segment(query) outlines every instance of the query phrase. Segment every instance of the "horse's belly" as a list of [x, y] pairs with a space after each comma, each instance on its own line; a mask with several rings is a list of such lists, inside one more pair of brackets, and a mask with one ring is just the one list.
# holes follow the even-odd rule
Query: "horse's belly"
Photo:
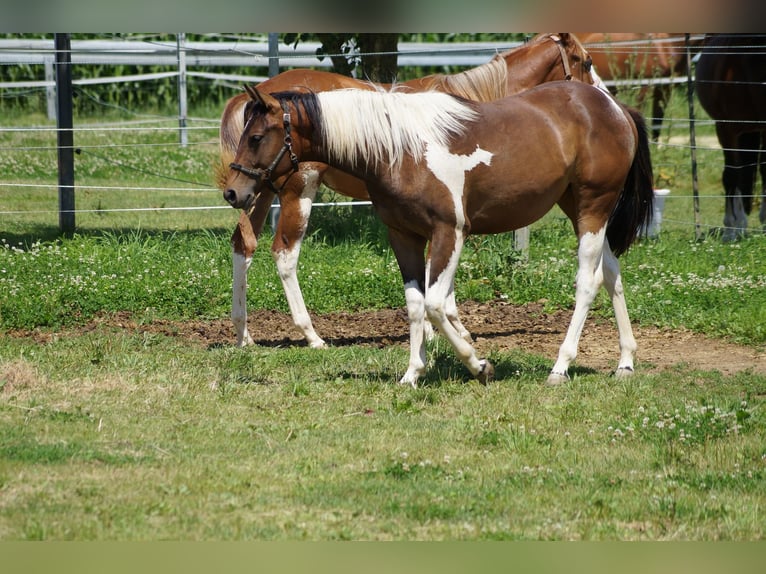
[[468, 205], [467, 213], [471, 228], [471, 234], [487, 234], [504, 232], [522, 228], [540, 219], [554, 207], [563, 193], [564, 189], [553, 186], [542, 191], [515, 192], [512, 190], [487, 196], [472, 197]]

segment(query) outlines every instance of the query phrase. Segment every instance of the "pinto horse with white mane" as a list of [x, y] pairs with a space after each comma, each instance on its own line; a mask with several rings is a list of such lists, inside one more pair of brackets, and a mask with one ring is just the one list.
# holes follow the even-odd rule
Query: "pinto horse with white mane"
[[[492, 101], [550, 81], [572, 79], [591, 84], [602, 84], [591, 68], [590, 56], [576, 37], [568, 33], [542, 33], [517, 48], [495, 55], [489, 62], [463, 72], [451, 75], [432, 75], [396, 84], [397, 90], [418, 91], [433, 90], [456, 94], [475, 101]], [[315, 330], [304, 301], [297, 275], [298, 258], [316, 193], [322, 183], [343, 195], [359, 200], [370, 199], [364, 181], [319, 162], [301, 162], [295, 177], [275, 181], [274, 189], [279, 190], [280, 214], [271, 249], [294, 323], [300, 330], [311, 347], [324, 347], [325, 343]], [[233, 262], [232, 320], [235, 326], [237, 346], [245, 346], [253, 342], [247, 326], [247, 273], [260, 234], [274, 198], [272, 191], [264, 191], [240, 218], [232, 238]], [[373, 90], [382, 87], [335, 73], [298, 69], [282, 73], [259, 84], [259, 90], [266, 93], [290, 90], [315, 93], [346, 88]], [[220, 133], [221, 161], [218, 176], [219, 187], [224, 191], [229, 165], [234, 157], [244, 125], [244, 108], [250, 98], [246, 92], [229, 99], [222, 115]], [[457, 322], [456, 307], [451, 300], [450, 313]]]
[[548, 382], [555, 385], [566, 381], [590, 307], [602, 283], [610, 294], [616, 314], [621, 354], [616, 373], [621, 376], [633, 374], [636, 345], [628, 315], [617, 256], [627, 250], [651, 216], [653, 197], [651, 164], [645, 122], [638, 111], [625, 108], [606, 93], [581, 82], [550, 82], [517, 95], [483, 104], [436, 92], [408, 93], [343, 90], [311, 94], [290, 92], [269, 94], [248, 87], [252, 101], [247, 104], [245, 128], [227, 179], [224, 199], [236, 208], [248, 210], [267, 186], [284, 177], [298, 177], [299, 162], [319, 161], [364, 180], [375, 210], [385, 225], [403, 279], [410, 330], [410, 361], [400, 382], [414, 386], [426, 368], [425, 317], [438, 328], [474, 377], [486, 384], [495, 374], [491, 363], [478, 357], [469, 339], [463, 337], [447, 311], [450, 298], [454, 298], [454, 279], [464, 241], [469, 234], [497, 234], [530, 225], [558, 204], [571, 221], [579, 241], [575, 310]]

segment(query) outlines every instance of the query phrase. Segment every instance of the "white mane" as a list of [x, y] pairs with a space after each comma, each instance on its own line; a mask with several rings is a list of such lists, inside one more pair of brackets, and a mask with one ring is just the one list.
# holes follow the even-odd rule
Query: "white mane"
[[318, 93], [317, 97], [323, 118], [324, 144], [331, 159], [357, 164], [380, 161], [389, 162], [393, 168], [399, 165], [405, 155], [412, 155], [416, 162], [420, 160], [427, 145], [447, 146], [452, 137], [465, 131], [465, 124], [479, 117], [473, 109], [449, 95], [437, 92], [407, 93], [345, 89]]

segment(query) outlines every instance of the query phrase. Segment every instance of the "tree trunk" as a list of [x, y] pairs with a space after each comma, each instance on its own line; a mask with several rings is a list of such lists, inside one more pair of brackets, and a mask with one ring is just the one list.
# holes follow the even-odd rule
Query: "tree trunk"
[[398, 61], [397, 51], [398, 47], [398, 34], [374, 34], [360, 33], [358, 37], [358, 45], [362, 54], [362, 74], [359, 78], [382, 83], [392, 83], [396, 80]]

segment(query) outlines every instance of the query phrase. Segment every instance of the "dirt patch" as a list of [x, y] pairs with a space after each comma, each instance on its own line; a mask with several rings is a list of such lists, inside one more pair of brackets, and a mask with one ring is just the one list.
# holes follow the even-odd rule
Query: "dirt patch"
[[[572, 313], [564, 310], [546, 314], [541, 304], [512, 305], [499, 300], [488, 303], [467, 302], [460, 305], [461, 320], [473, 335], [479, 351], [518, 349], [547, 357], [554, 362]], [[740, 346], [684, 330], [663, 330], [652, 327], [633, 326], [639, 348], [636, 365], [645, 371], [662, 370], [680, 365], [703, 370], [718, 370], [727, 376], [744, 370], [766, 375], [766, 351], [762, 348]], [[408, 344], [408, 326], [405, 309], [385, 309], [377, 311], [333, 313], [313, 316], [315, 329], [331, 346], [362, 345], [378, 347]], [[96, 319], [80, 330], [91, 331], [102, 327], [123, 329], [134, 332], [160, 333], [184, 339], [204, 347], [229, 346], [235, 342], [233, 326], [228, 319], [180, 322], [159, 320], [148, 324], [138, 324], [126, 313]], [[613, 321], [590, 316], [581, 337], [577, 365], [606, 372], [615, 368], [619, 355], [617, 331]], [[256, 344], [263, 346], [304, 346], [305, 341], [286, 313], [268, 310], [254, 310], [249, 315], [249, 329]], [[43, 343], [55, 335], [39, 332], [16, 332], [16, 336], [33, 337]]]

